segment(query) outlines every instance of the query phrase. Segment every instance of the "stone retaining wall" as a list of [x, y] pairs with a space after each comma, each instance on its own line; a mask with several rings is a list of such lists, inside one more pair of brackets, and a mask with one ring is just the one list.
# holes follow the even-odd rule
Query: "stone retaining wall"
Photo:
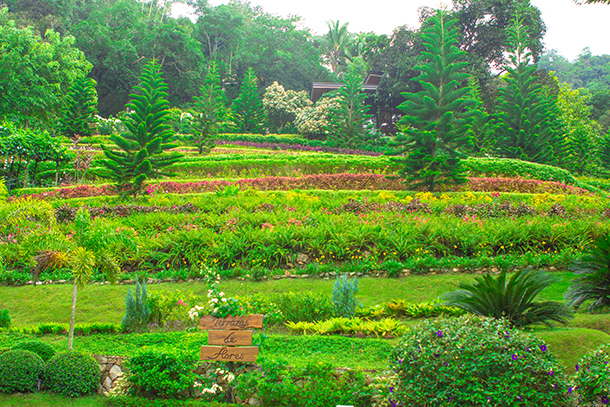
[[92, 355], [93, 358], [97, 361], [100, 366], [101, 375], [100, 380], [100, 384], [98, 389], [98, 393], [106, 393], [117, 386], [119, 379], [123, 374], [123, 362], [127, 359], [126, 357], [116, 356]]

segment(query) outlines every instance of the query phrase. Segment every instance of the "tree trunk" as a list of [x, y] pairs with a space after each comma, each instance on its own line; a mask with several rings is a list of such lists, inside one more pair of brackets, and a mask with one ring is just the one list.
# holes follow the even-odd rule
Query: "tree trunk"
[[70, 325], [68, 335], [68, 351], [73, 350], [74, 327], [75, 323], [75, 313], [77, 297], [77, 286], [75, 282], [73, 289], [72, 298], [71, 314]]
[[58, 175], [60, 163], [58, 160], [56, 163], [55, 181], [54, 185], [57, 186], [58, 184]]

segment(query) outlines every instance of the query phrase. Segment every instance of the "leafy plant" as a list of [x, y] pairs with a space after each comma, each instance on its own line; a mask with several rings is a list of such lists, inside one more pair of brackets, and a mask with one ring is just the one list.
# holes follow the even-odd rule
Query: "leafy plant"
[[140, 284], [139, 279], [136, 277], [135, 291], [132, 295], [130, 287], [128, 290], [126, 297], [126, 311], [122, 323], [123, 329], [128, 332], [141, 331], [145, 330], [151, 318], [151, 312], [148, 300], [148, 296], [145, 279], [142, 280], [142, 284]]
[[573, 270], [577, 277], [566, 294], [566, 298], [568, 305], [577, 309], [584, 303], [588, 301], [592, 301], [588, 307], [589, 313], [610, 304], [610, 235], [602, 235], [595, 240], [593, 246], [584, 253], [581, 259], [573, 264]]
[[509, 321], [512, 325], [520, 327], [538, 323], [543, 323], [550, 326], [549, 321], [555, 321], [566, 324], [571, 315], [570, 310], [563, 304], [555, 301], [535, 302], [535, 298], [540, 292], [558, 280], [542, 271], [530, 269], [515, 272], [507, 282], [507, 272], [503, 270], [496, 279], [489, 274], [478, 278], [474, 284], [460, 283], [460, 289], [444, 295], [445, 305], [461, 308], [476, 315], [487, 316], [499, 319], [504, 318]]
[[11, 325], [11, 319], [10, 314], [8, 309], [0, 309], [0, 328], [9, 328]]
[[580, 358], [576, 366], [576, 371], [573, 377], [573, 385], [569, 390], [570, 393], [576, 391], [579, 397], [579, 401], [584, 404], [591, 405], [604, 405], [609, 403], [610, 397], [610, 345], [606, 344], [595, 350], [586, 354]]
[[195, 97], [191, 122], [191, 130], [194, 134], [198, 149], [199, 154], [209, 153], [214, 146], [214, 139], [218, 131], [218, 127], [224, 107], [222, 103], [224, 93], [220, 86], [220, 79], [217, 66], [216, 61], [212, 61], [204, 82], [200, 89], [201, 96]]
[[132, 389], [133, 394], [147, 397], [170, 398], [180, 398], [180, 394], [194, 383], [193, 362], [190, 358], [184, 355], [172, 354], [153, 350], [140, 353], [130, 359], [126, 364], [129, 371], [127, 378], [128, 382], [133, 386]]
[[30, 351], [22, 349], [14, 349], [0, 354], [0, 392], [4, 393], [25, 392], [33, 392], [40, 389], [40, 385], [43, 378], [45, 368], [45, 364], [41, 357]]
[[46, 386], [55, 393], [70, 397], [75, 397], [96, 392], [100, 383], [100, 368], [98, 363], [90, 356], [74, 351], [68, 351], [59, 353], [49, 360], [48, 366], [46, 372]]
[[97, 96], [96, 87], [97, 83], [92, 78], [78, 78], [72, 86], [67, 96], [67, 106], [65, 107], [63, 116], [60, 120], [60, 132], [77, 143], [81, 137], [89, 137], [93, 135], [93, 128], [94, 116], [97, 112]]
[[38, 341], [32, 340], [27, 341], [23, 341], [19, 342], [12, 347], [12, 349], [21, 349], [29, 351], [34, 353], [41, 357], [41, 358], [46, 364], [56, 353], [55, 349], [52, 346], [45, 342]]
[[427, 320], [411, 328], [391, 353], [390, 363], [397, 376], [397, 384], [391, 397], [393, 403], [408, 406], [420, 405], [451, 406], [480, 406], [485, 405], [508, 406], [553, 406], [564, 405], [568, 402], [567, 377], [543, 341], [511, 326], [509, 321], [467, 316], [455, 318]]
[[346, 275], [343, 275], [342, 278], [337, 277], [334, 285], [332, 297], [336, 316], [341, 317], [351, 318], [355, 315], [356, 307], [362, 305], [357, 303], [356, 296], [358, 292], [358, 281], [355, 276], [352, 281], [349, 281]]
[[263, 107], [258, 95], [257, 83], [257, 79], [251, 66], [244, 75], [240, 93], [238, 97], [233, 102], [231, 109], [233, 113], [235, 124], [239, 132], [246, 133], [262, 133], [265, 119]]

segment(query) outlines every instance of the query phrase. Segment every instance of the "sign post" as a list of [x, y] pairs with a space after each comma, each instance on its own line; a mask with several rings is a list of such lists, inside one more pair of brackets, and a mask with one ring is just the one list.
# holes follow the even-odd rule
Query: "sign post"
[[[255, 362], [258, 354], [258, 346], [252, 346], [252, 331], [245, 329], [263, 327], [263, 315], [251, 315], [239, 317], [235, 317], [215, 318], [209, 315], [200, 318], [199, 329], [208, 330], [208, 344], [213, 346], [202, 346], [200, 359], [203, 361], [218, 361], [229, 362], [229, 371], [235, 374], [234, 362]], [[227, 402], [232, 404], [233, 394], [232, 387], [227, 382]]]

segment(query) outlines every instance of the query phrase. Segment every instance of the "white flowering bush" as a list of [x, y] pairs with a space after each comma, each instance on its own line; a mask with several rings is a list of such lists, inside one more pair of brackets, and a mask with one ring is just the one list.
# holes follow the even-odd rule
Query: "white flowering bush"
[[279, 131], [286, 125], [294, 121], [297, 115], [301, 110], [313, 106], [306, 91], [297, 92], [292, 90], [286, 91], [283, 86], [276, 81], [266, 89], [263, 99], [263, 106], [270, 123]]
[[208, 306], [193, 306], [188, 312], [189, 318], [194, 321], [204, 315], [211, 315], [216, 318], [223, 318], [229, 316], [241, 316], [245, 315], [244, 307], [239, 300], [231, 297], [227, 298], [224, 293], [219, 289], [220, 279], [220, 275], [210, 268], [206, 266], [202, 266], [199, 273], [203, 276], [209, 287], [207, 296], [208, 300]]
[[330, 118], [331, 110], [340, 108], [339, 97], [334, 93], [332, 94], [327, 94], [320, 98], [313, 107], [306, 107], [300, 110], [295, 119], [294, 124], [297, 130], [301, 134], [310, 136], [323, 135], [328, 135], [328, 132], [327, 128], [330, 122]]

